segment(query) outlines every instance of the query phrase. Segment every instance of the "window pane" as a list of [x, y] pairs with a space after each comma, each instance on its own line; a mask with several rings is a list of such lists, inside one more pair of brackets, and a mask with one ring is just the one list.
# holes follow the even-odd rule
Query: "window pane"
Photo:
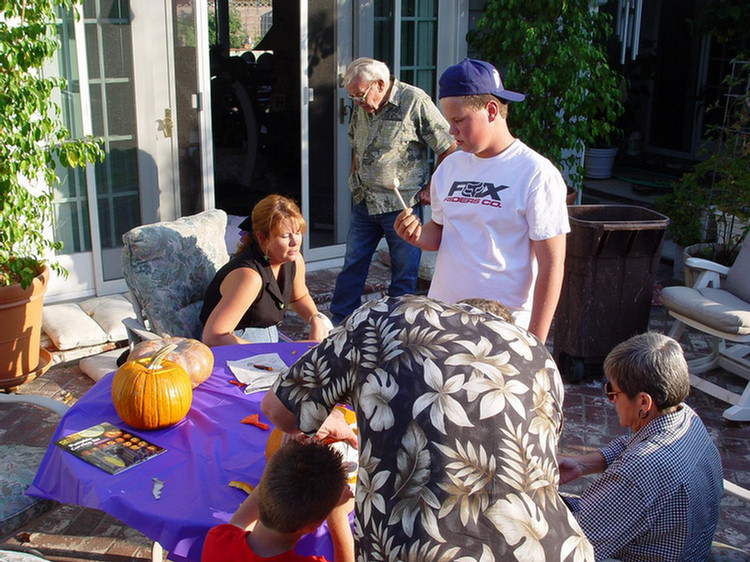
[[430, 21], [423, 21], [418, 23], [416, 55], [417, 59], [418, 66], [430, 66], [434, 64], [435, 54], [434, 22]]
[[[68, 168], [57, 165], [56, 169], [57, 181], [53, 187], [53, 209], [54, 239], [63, 243], [63, 248], [57, 254], [68, 254], [90, 250], [91, 246], [88, 216], [87, 187], [84, 167]], [[81, 137], [83, 129], [81, 110], [81, 97], [76, 50], [76, 43], [73, 17], [71, 13], [58, 10], [59, 23], [57, 31], [61, 47], [56, 53], [54, 62], [50, 70], [65, 79], [65, 84], [59, 91], [60, 97], [57, 101], [62, 111], [63, 122], [74, 138]]]
[[138, 173], [137, 150], [134, 141], [131, 140], [111, 143], [108, 158], [110, 178], [113, 193], [124, 193], [129, 192], [137, 194], [138, 190]]
[[438, 14], [437, 13], [437, 2], [434, 0], [418, 0], [417, 13], [418, 17], [423, 18], [436, 18]]
[[86, 251], [90, 250], [90, 236], [87, 201], [73, 201], [57, 204], [55, 208], [55, 240], [63, 242], [62, 254], [68, 254]]
[[130, 74], [132, 66], [132, 48], [130, 42], [130, 28], [118, 25], [104, 25], [101, 27], [102, 35], [102, 45], [104, 58], [103, 65], [106, 70], [106, 77], [125, 77]]
[[414, 49], [415, 37], [415, 25], [413, 21], [404, 21], [401, 26], [401, 44], [400, 55], [402, 68], [413, 66], [415, 63], [415, 57], [417, 54]]
[[101, 18], [110, 19], [121, 19], [129, 20], [129, 0], [100, 0], [100, 11], [99, 13]]
[[122, 247], [121, 234], [131, 229], [140, 224], [140, 218], [138, 196], [125, 196], [111, 199], [107, 198], [100, 198], [97, 203], [99, 212], [99, 220], [101, 243], [104, 249]]
[[102, 93], [102, 88], [101, 84], [91, 83], [89, 85], [93, 135], [96, 137], [102, 137], [105, 135]]
[[417, 77], [415, 86], [416, 85], [422, 89], [432, 97], [433, 97], [434, 92], [435, 74], [435, 70], [420, 70], [416, 72]]
[[110, 136], [117, 135], [134, 136], [136, 132], [135, 107], [132, 82], [124, 82], [122, 83], [112, 83], [106, 85], [106, 100], [108, 127], [108, 132]]
[[[100, 77], [99, 56], [99, 44], [97, 34], [97, 28], [96, 24], [87, 24], [85, 26], [87, 61], [88, 70], [90, 79], [96, 79]], [[85, 5], [91, 4], [90, 2], [86, 2]]]
[[393, 58], [392, 45], [391, 24], [387, 21], [376, 21], [374, 25], [374, 58], [386, 63], [392, 70], [393, 67], [394, 60]]
[[375, 0], [373, 4], [374, 14], [375, 18], [389, 18], [392, 16], [393, 6], [393, 0]]

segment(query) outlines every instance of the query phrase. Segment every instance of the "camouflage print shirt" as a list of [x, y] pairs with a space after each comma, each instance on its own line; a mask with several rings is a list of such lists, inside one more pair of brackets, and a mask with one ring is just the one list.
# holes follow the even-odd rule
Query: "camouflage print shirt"
[[365, 202], [370, 215], [398, 211], [402, 208], [391, 188], [394, 179], [398, 177], [401, 193], [409, 204], [416, 204], [415, 194], [429, 181], [430, 167], [427, 157], [427, 149], [431, 148], [438, 156], [446, 151], [453, 143], [447, 122], [430, 98], [423, 90], [403, 83], [393, 77], [393, 84], [389, 98], [379, 112], [370, 115], [359, 107], [355, 107], [349, 127], [349, 139], [353, 149], [356, 162], [355, 171], [349, 179], [349, 185], [354, 203]]

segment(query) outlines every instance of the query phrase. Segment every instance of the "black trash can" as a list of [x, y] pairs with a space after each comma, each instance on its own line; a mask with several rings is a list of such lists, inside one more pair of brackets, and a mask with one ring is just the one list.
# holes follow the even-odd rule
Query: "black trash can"
[[600, 373], [604, 359], [614, 346], [634, 335], [647, 331], [655, 276], [659, 261], [662, 243], [669, 218], [648, 208], [628, 205], [580, 205], [568, 207], [571, 231], [567, 236], [565, 272], [561, 295], [555, 317], [553, 354], [564, 378], [569, 382], [577, 382], [586, 376]]

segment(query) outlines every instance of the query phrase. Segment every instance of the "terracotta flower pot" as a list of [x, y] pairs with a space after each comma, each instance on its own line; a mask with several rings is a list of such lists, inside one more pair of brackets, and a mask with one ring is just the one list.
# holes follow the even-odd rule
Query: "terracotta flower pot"
[[17, 284], [0, 288], [0, 388], [7, 388], [20, 385], [39, 367], [43, 296], [46, 291], [50, 273], [46, 264], [38, 268], [38, 274], [29, 287], [23, 289]]

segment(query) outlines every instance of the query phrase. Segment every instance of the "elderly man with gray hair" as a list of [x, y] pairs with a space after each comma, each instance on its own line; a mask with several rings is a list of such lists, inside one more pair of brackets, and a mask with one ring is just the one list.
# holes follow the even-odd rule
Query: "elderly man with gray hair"
[[386, 64], [370, 58], [355, 59], [348, 67], [344, 79], [345, 86], [354, 105], [348, 132], [352, 150], [352, 159], [349, 182], [353, 202], [352, 219], [348, 234], [344, 267], [337, 279], [330, 310], [334, 323], [338, 323], [361, 305], [361, 297], [371, 260], [380, 240], [385, 237], [389, 248], [392, 273], [388, 296], [399, 296], [415, 292], [421, 251], [399, 237], [392, 226], [402, 206], [393, 187], [398, 185], [406, 205], [414, 206], [414, 213], [421, 217], [421, 203], [429, 202], [429, 190], [422, 191], [430, 182], [429, 148], [437, 155], [437, 165], [457, 146], [449, 132], [448, 124], [429, 96], [421, 89], [404, 83], [392, 76]]
[[719, 453], [697, 414], [683, 402], [690, 390], [688, 367], [681, 347], [676, 341], [662, 334], [651, 332], [635, 336], [615, 347], [604, 361], [605, 394], [615, 408], [621, 425], [631, 429], [631, 433], [614, 440], [600, 451], [576, 457], [558, 457], [561, 484], [584, 474], [603, 473], [577, 497], [565, 497], [582, 529], [594, 547], [596, 560], [617, 559], [624, 562], [648, 560], [671, 561], [701, 561], [707, 558], [718, 519], [720, 499], [723, 491], [723, 474]]

